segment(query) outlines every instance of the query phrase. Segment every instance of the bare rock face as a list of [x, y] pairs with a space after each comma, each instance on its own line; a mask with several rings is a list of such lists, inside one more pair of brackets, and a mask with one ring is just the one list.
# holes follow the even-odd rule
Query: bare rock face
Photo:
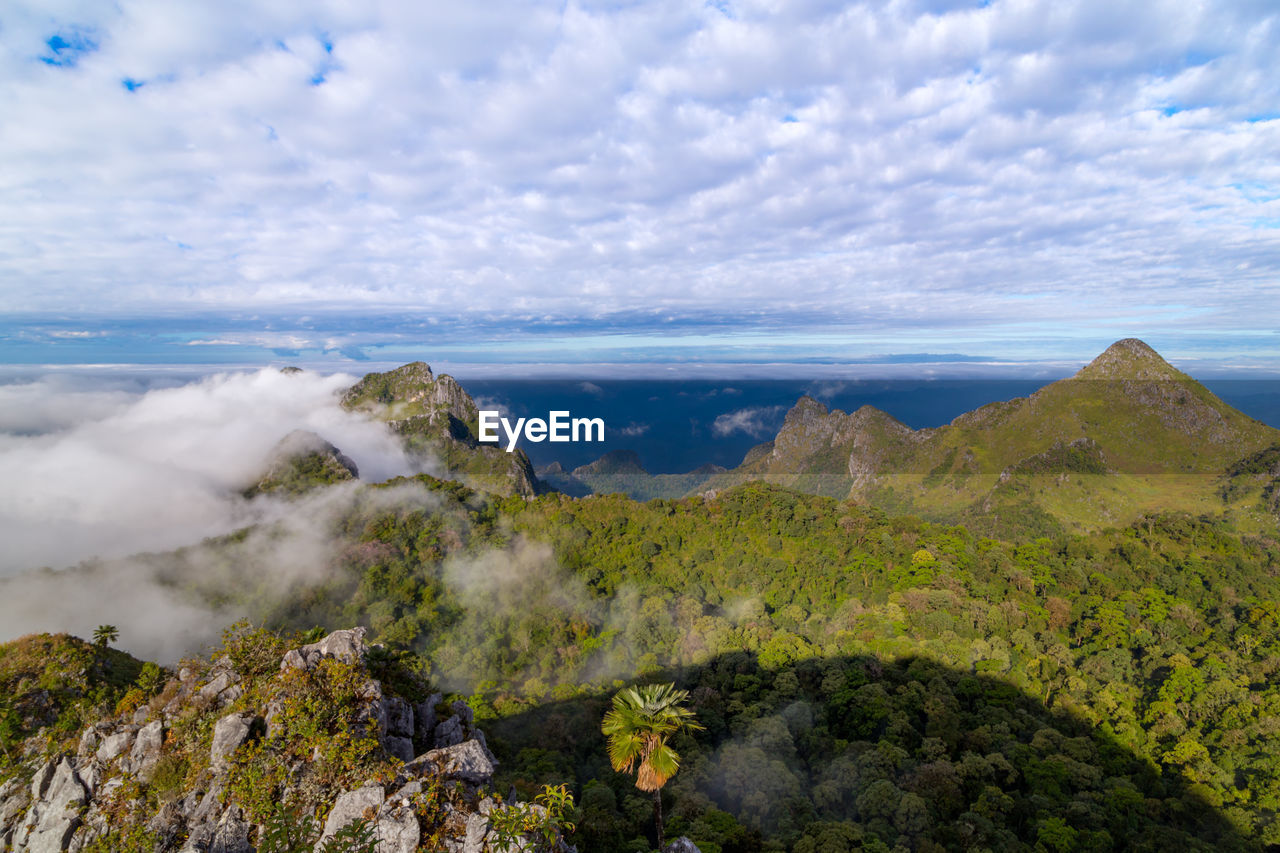
[[663, 853], [700, 853], [699, 848], [687, 837], [681, 836], [671, 842], [663, 849]]
[[483, 785], [491, 779], [497, 764], [488, 750], [479, 740], [473, 739], [456, 745], [430, 751], [406, 764], [401, 773], [409, 777], [430, 774], [438, 775], [476, 785]]
[[490, 822], [487, 816], [478, 813], [474, 813], [467, 818], [466, 834], [461, 853], [484, 853], [486, 839], [490, 826]]
[[382, 701], [386, 714], [387, 734], [405, 738], [412, 738], [415, 730], [414, 721], [414, 710], [412, 705], [404, 699], [397, 697], [384, 697]]
[[375, 836], [378, 842], [377, 853], [413, 853], [418, 850], [421, 837], [421, 833], [416, 814], [411, 806], [387, 802], [379, 812], [375, 830]]
[[32, 805], [12, 838], [14, 853], [59, 853], [68, 849], [74, 833], [81, 823], [80, 808], [86, 803], [87, 793], [68, 758], [63, 757], [55, 764], [51, 762], [39, 771], [32, 784]]
[[434, 746], [434, 734], [437, 723], [436, 707], [441, 701], [444, 695], [437, 693], [430, 696], [426, 701], [418, 703], [414, 706], [415, 737], [418, 742], [426, 747]]
[[216, 723], [210, 754], [212, 768], [216, 772], [224, 770], [229, 766], [231, 755], [250, 738], [255, 728], [262, 725], [262, 719], [247, 713], [234, 713], [222, 718]]
[[112, 761], [132, 748], [135, 733], [126, 729], [111, 735], [103, 739], [96, 753], [97, 759], [105, 764]]
[[18, 778], [13, 778], [0, 785], [0, 849], [8, 849], [12, 844], [17, 821], [26, 811], [31, 802], [30, 787]]
[[367, 629], [360, 627], [336, 631], [319, 641], [287, 652], [282, 661], [281, 668], [311, 669], [323, 658], [334, 658], [345, 663], [357, 663], [363, 661], [368, 648], [364, 639], [367, 633]]
[[164, 735], [163, 723], [158, 719], [145, 725], [138, 731], [129, 757], [127, 770], [136, 775], [141, 782], [150, 782], [161, 754]]
[[345, 826], [359, 819], [367, 819], [381, 807], [385, 799], [385, 788], [380, 785], [367, 785], [367, 786], [340, 794], [334, 804], [326, 820], [322, 835], [317, 845], [317, 851], [329, 839]]

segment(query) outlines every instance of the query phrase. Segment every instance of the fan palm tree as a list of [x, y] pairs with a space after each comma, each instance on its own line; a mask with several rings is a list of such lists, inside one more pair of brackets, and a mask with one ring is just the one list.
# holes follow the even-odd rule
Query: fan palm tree
[[608, 739], [608, 751], [612, 767], [619, 772], [637, 772], [636, 788], [653, 794], [658, 846], [662, 850], [664, 841], [660, 791], [662, 787], [679, 769], [679, 755], [668, 743], [669, 737], [682, 730], [696, 731], [704, 728], [694, 720], [694, 712], [680, 704], [688, 698], [688, 692], [676, 689], [673, 684], [657, 684], [622, 689], [613, 698], [613, 708], [604, 715], [602, 730]]
[[119, 635], [119, 632], [115, 625], [104, 624], [97, 627], [93, 634], [93, 641], [95, 646], [100, 650], [105, 650], [110, 643], [116, 641]]

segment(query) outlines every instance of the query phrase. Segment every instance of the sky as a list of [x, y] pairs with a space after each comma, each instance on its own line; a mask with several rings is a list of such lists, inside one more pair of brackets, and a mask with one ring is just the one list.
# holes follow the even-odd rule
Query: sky
[[299, 364], [351, 371], [416, 359], [479, 375], [624, 372], [638, 366], [750, 373], [874, 364], [984, 365], [1018, 371], [1084, 363], [1117, 338], [1139, 336], [1190, 373], [1280, 373], [1280, 13], [1273, 0], [994, 0], [979, 2], [483, 2], [213, 2], [9, 0], [0, 8], [0, 363], [26, 366]]

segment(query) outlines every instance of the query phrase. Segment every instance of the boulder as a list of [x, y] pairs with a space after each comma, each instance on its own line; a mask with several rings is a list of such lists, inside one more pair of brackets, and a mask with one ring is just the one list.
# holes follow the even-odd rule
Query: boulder
[[459, 716], [454, 715], [441, 723], [436, 727], [433, 740], [434, 747], [438, 749], [451, 747], [462, 743], [465, 739], [463, 721]]
[[463, 725], [468, 728], [472, 727], [474, 723], [474, 710], [462, 700], [456, 700], [450, 705], [456, 716], [461, 718]]
[[249, 713], [233, 713], [219, 719], [215, 726], [210, 755], [212, 768], [216, 773], [225, 770], [229, 764], [229, 758], [243, 743], [249, 739], [255, 727], [261, 724], [261, 719]]
[[90, 726], [82, 733], [77, 750], [77, 763], [82, 766], [92, 759], [98, 748], [101, 742], [101, 737], [94, 726]]
[[407, 779], [417, 778], [433, 773], [475, 785], [488, 784], [496, 768], [496, 763], [482, 744], [473, 739], [453, 746], [432, 750], [416, 758], [401, 769], [400, 775]]
[[161, 753], [164, 735], [163, 722], [156, 720], [142, 727], [137, 733], [128, 762], [128, 768], [141, 782], [150, 782]]
[[384, 802], [386, 790], [380, 785], [367, 785], [361, 788], [339, 794], [325, 822], [324, 829], [315, 849], [319, 851], [325, 842], [345, 826], [361, 818], [373, 819]]
[[466, 826], [466, 834], [461, 853], [485, 853], [486, 839], [489, 831], [490, 823], [486, 816], [478, 813], [474, 813], [468, 816]]
[[378, 815], [376, 827], [377, 853], [415, 853], [418, 849], [421, 833], [416, 812], [412, 806], [388, 803]]
[[281, 670], [290, 668], [307, 669], [313, 668], [322, 658], [333, 658], [348, 663], [363, 661], [367, 648], [364, 639], [367, 632], [362, 626], [354, 628], [336, 631], [317, 642], [289, 651], [284, 657], [281, 664]]
[[203, 687], [198, 692], [199, 697], [208, 702], [215, 702], [220, 706], [228, 705], [242, 694], [243, 688], [239, 686], [239, 677], [233, 670], [223, 669], [215, 674], [213, 678]]
[[96, 752], [97, 760], [108, 764], [130, 749], [133, 745], [134, 735], [132, 731], [125, 730], [105, 737], [101, 742]]

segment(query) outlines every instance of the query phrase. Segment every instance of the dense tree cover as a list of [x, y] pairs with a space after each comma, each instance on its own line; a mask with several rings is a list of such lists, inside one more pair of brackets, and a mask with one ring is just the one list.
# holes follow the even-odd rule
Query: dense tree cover
[[[269, 586], [218, 587], [219, 565], [266, 559], [246, 545], [269, 534], [241, 534], [163, 557], [196, 597], [257, 607], [256, 620], [284, 630], [369, 625], [379, 641], [420, 656], [436, 685], [467, 695], [503, 760], [503, 781], [530, 797], [545, 783], [572, 786], [582, 850], [644, 850], [652, 841], [652, 803], [610, 767], [599, 725], [610, 695], [635, 682], [675, 681], [708, 731], [674, 739], [683, 770], [663, 791], [672, 835], [689, 834], [707, 851], [876, 849], [1094, 849], [1208, 845], [1220, 848], [1280, 843], [1280, 686], [1280, 544], [1274, 536], [1242, 534], [1221, 519], [1168, 514], [1088, 535], [1003, 540], [761, 483], [736, 487], [713, 498], [635, 502], [621, 496], [496, 498], [426, 476], [352, 492], [351, 505], [335, 516], [327, 549], [332, 565], [282, 599]], [[90, 707], [117, 703], [136, 673], [101, 695], [93, 646], [70, 643], [66, 662], [21, 645], [0, 655], [0, 678], [9, 696], [62, 696], [61, 673], [73, 673], [66, 721], [50, 730], [68, 736]], [[23, 737], [35, 722], [27, 699], [0, 707], [0, 722]], [[271, 566], [254, 564], [234, 577], [268, 577]], [[197, 554], [200, 572], [176, 568]]]
[[[274, 614], [273, 621], [333, 625], [366, 622], [387, 642], [413, 648], [430, 660], [436, 681], [464, 692], [513, 751], [506, 769], [517, 782], [568, 781], [579, 787], [580, 833], [604, 824], [618, 829], [591, 849], [622, 849], [644, 831], [645, 819], [618, 788], [603, 753], [583, 764], [536, 748], [555, 728], [517, 725], [550, 703], [587, 700], [631, 680], [674, 673], [720, 728], [680, 750], [705, 767], [670, 786], [674, 814], [686, 803], [711, 803], [698, 817], [704, 840], [730, 850], [793, 844], [798, 849], [836, 849], [856, 836], [926, 850], [930, 840], [948, 847], [1008, 848], [1014, 839], [1050, 850], [1133, 845], [1135, 815], [1220, 845], [1229, 833], [1204, 821], [1197, 803], [1216, 809], [1244, 839], [1280, 842], [1274, 816], [1280, 796], [1280, 692], [1272, 679], [1280, 660], [1280, 544], [1273, 538], [1240, 535], [1220, 520], [1167, 514], [1096, 534], [1009, 542], [762, 484], [741, 486], [711, 500], [635, 502], [618, 496], [574, 500], [558, 495], [500, 501], [421, 477], [437, 498], [432, 504], [391, 507], [372, 498], [342, 521], [342, 574]], [[946, 808], [912, 788], [921, 766], [944, 760], [954, 766], [979, 760], [999, 769], [971, 769], [981, 779], [1005, 778], [981, 803], [986, 788], [956, 770], [962, 794]], [[883, 776], [827, 766], [841, 756], [850, 767], [883, 748], [896, 756]], [[745, 654], [752, 663], [707, 693], [699, 682]], [[981, 817], [968, 837], [956, 835], [955, 822], [968, 813]], [[569, 727], [576, 742], [593, 740], [582, 724]], [[601, 825], [586, 818], [591, 810], [618, 815]], [[976, 742], [972, 731], [995, 726]]]

